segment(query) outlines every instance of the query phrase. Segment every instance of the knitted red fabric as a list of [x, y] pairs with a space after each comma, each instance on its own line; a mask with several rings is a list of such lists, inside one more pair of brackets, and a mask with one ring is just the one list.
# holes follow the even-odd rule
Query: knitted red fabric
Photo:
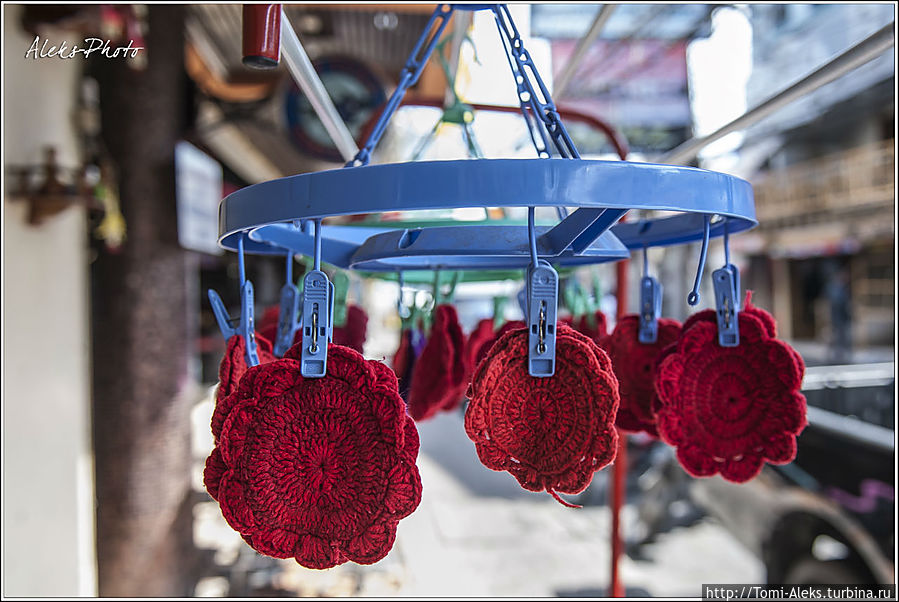
[[249, 369], [231, 398], [231, 409], [222, 428], [220, 441], [207, 460], [203, 479], [209, 494], [219, 502], [224, 518], [257, 552], [278, 558], [293, 558], [307, 568], [325, 569], [350, 561], [369, 565], [383, 558], [393, 546], [398, 520], [412, 513], [420, 502], [421, 484], [416, 462], [419, 445], [418, 433], [399, 396], [395, 375], [384, 363], [366, 360], [354, 350], [331, 344], [328, 349], [327, 377], [305, 380], [300, 373], [301, 348], [295, 345], [284, 358]]
[[621, 317], [612, 334], [604, 337], [600, 343], [600, 347], [607, 352], [612, 362], [614, 371], [619, 383], [620, 403], [615, 424], [624, 430], [632, 432], [644, 431], [654, 437], [658, 437], [653, 409], [657, 405], [654, 381], [657, 356], [663, 349], [677, 340], [681, 330], [681, 325], [678, 321], [662, 318], [658, 320], [658, 331], [657, 342], [652, 344], [639, 343], [639, 315], [633, 314]]
[[596, 323], [596, 327], [591, 327], [589, 317], [586, 315], [580, 316], [574, 328], [598, 344], [608, 335], [608, 323], [605, 315], [601, 310], [596, 310], [594, 316]]
[[546, 491], [563, 504], [571, 506], [556, 494], [582, 492], [591, 481], [594, 472], [611, 463], [616, 454], [618, 437], [614, 424], [619, 401], [618, 384], [607, 355], [591, 340], [560, 322], [557, 326], [555, 375], [548, 378], [535, 378], [528, 374], [528, 336], [525, 328], [508, 331], [495, 343], [477, 369], [468, 391], [469, 403], [465, 417], [466, 434], [475, 444], [480, 461], [491, 470], [510, 472], [524, 488], [533, 491]]
[[677, 457], [684, 468], [693, 476], [710, 476], [716, 473], [733, 482], [744, 482], [757, 475], [765, 461], [775, 464], [789, 463], [796, 455], [796, 437], [806, 425], [806, 401], [800, 390], [804, 367], [801, 357], [789, 345], [773, 337], [774, 322], [770, 314], [752, 306], [748, 296], [739, 315], [740, 342], [739, 347], [725, 348], [718, 345], [714, 310], [701, 312], [686, 322], [674, 350], [665, 350], [656, 378], [656, 388], [661, 402], [657, 414], [657, 428], [662, 439], [677, 448]]
[[275, 305], [267, 308], [264, 312], [261, 317], [256, 323], [256, 330], [257, 334], [274, 343], [277, 337], [278, 325], [280, 314], [280, 305]]
[[466, 368], [469, 374], [473, 373], [479, 362], [486, 354], [489, 349], [495, 341], [496, 336], [494, 330], [493, 319], [481, 319], [475, 328], [469, 335], [466, 344], [465, 352]]
[[440, 305], [434, 311], [434, 319], [429, 338], [421, 354], [415, 362], [408, 399], [409, 414], [417, 421], [428, 419], [440, 411], [451, 411], [461, 403], [467, 380], [465, 360], [465, 341], [455, 308], [449, 305]]
[[368, 317], [364, 309], [356, 305], [347, 305], [347, 312], [346, 321], [343, 327], [335, 327], [333, 333], [333, 343], [339, 345], [349, 347], [362, 354], [364, 345], [366, 340], [366, 336]]
[[399, 393], [405, 402], [408, 398], [408, 395], [411, 384], [412, 376], [417, 356], [415, 347], [413, 344], [413, 331], [409, 329], [401, 331], [400, 338], [400, 343], [392, 361], [393, 369], [397, 377]]
[[526, 323], [522, 320], [513, 320], [505, 323], [497, 330], [496, 335], [496, 340], [497, 340], [510, 331], [522, 328], [526, 328]]
[[[212, 431], [216, 441], [218, 440], [224, 420], [230, 410], [228, 398], [237, 388], [240, 380], [248, 368], [246, 360], [244, 338], [236, 335], [229, 338], [226, 350], [219, 367], [219, 383], [215, 393], [215, 407], [212, 418]], [[276, 359], [273, 353], [271, 341], [257, 333], [256, 337], [257, 347], [257, 354], [260, 364], [265, 364]]]

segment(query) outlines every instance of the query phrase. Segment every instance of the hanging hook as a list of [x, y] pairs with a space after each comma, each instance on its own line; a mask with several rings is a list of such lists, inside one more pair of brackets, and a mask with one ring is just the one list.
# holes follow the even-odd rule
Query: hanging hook
[[[333, 324], [334, 288], [327, 276], [321, 269], [321, 219], [314, 219], [314, 235], [315, 241], [313, 261], [313, 269], [307, 272], [303, 280], [302, 341], [301, 373], [304, 378], [320, 378], [326, 376], [327, 364], [327, 344], [332, 340]], [[323, 340], [324, 344], [319, 343]]]
[[710, 222], [711, 216], [705, 214], [704, 219], [703, 236], [698, 267], [692, 291], [688, 294], [687, 301], [689, 305], [694, 306], [698, 304], [700, 299], [700, 295], [699, 290], [701, 282], [702, 273], [704, 272], [708, 249], [710, 233]]

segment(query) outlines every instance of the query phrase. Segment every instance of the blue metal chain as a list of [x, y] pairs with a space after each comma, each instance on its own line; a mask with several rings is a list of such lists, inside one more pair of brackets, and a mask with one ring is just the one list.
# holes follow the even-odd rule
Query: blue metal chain
[[[499, 30], [504, 39], [504, 47], [512, 56], [518, 69], [518, 73], [513, 72], [519, 92], [519, 101], [528, 103], [531, 109], [542, 121], [559, 154], [564, 158], [580, 159], [580, 156], [561, 119], [549, 92], [528, 52], [525, 48], [519, 32], [506, 5], [496, 5], [493, 9]], [[528, 76], [528, 71], [533, 75], [533, 81]]]
[[403, 97], [409, 88], [417, 82], [428, 60], [440, 38], [453, 13], [454, 9], [453, 5], [443, 4], [438, 5], [428, 22], [411, 53], [400, 75], [399, 83], [384, 108], [366, 142], [351, 161], [347, 162], [346, 167], [363, 166], [368, 164], [371, 159], [371, 153], [382, 137], [391, 118], [399, 107]]

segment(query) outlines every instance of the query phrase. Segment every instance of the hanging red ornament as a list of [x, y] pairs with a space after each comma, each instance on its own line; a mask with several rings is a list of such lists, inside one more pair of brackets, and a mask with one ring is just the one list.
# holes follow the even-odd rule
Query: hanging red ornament
[[461, 403], [467, 382], [465, 359], [465, 339], [454, 307], [444, 304], [436, 307], [434, 311], [434, 319], [426, 345], [415, 362], [408, 399], [409, 414], [417, 421], [428, 419], [440, 411], [451, 411]]
[[[235, 335], [228, 338], [226, 350], [219, 367], [219, 383], [215, 392], [215, 406], [212, 418], [212, 431], [216, 441], [220, 435], [222, 424], [230, 409], [227, 398], [236, 390], [240, 380], [248, 368], [246, 357], [246, 347], [242, 336]], [[272, 344], [269, 339], [257, 334], [255, 338], [257, 345], [257, 354], [260, 364], [265, 364], [276, 359], [273, 353]]]
[[620, 403], [616, 420], [617, 426], [629, 432], [644, 431], [654, 437], [658, 437], [653, 407], [658, 405], [654, 382], [657, 357], [663, 349], [677, 340], [682, 327], [678, 321], [664, 318], [658, 319], [657, 342], [646, 344], [639, 342], [639, 315], [633, 314], [621, 317], [612, 334], [603, 338], [599, 346], [608, 353], [619, 384]]
[[770, 314], [749, 304], [752, 297], [749, 293], [738, 316], [740, 342], [737, 347], [721, 347], [718, 343], [715, 310], [701, 312], [687, 321], [674, 349], [665, 351], [656, 378], [656, 388], [661, 402], [657, 414], [658, 431], [663, 440], [676, 447], [678, 460], [689, 473], [695, 476], [710, 476], [719, 472], [725, 479], [735, 482], [745, 482], [758, 474], [764, 462], [786, 464], [794, 459], [796, 452], [796, 437], [806, 425], [806, 401], [800, 390], [805, 365], [798, 353], [785, 343], [774, 338], [775, 324]]
[[272, 342], [276, 341], [280, 314], [280, 305], [275, 305], [267, 308], [263, 313], [261, 318], [257, 321], [256, 326], [257, 336], [261, 336]]
[[326, 569], [348, 561], [369, 565], [383, 558], [393, 546], [398, 521], [413, 512], [420, 502], [421, 484], [416, 462], [419, 445], [418, 433], [397, 391], [397, 381], [391, 369], [379, 362], [366, 360], [358, 353], [342, 346], [328, 345], [327, 377], [307, 380], [300, 373], [301, 347], [293, 346], [283, 358], [249, 369], [229, 399], [230, 411], [224, 420], [218, 444], [207, 460], [203, 480], [210, 495], [219, 502], [224, 518], [257, 552], [278, 558], [293, 558], [307, 568]]
[[618, 405], [618, 385], [608, 357], [592, 340], [559, 322], [557, 326], [555, 375], [547, 378], [531, 377], [528, 372], [528, 334], [525, 328], [510, 330], [495, 343], [478, 367], [468, 391], [469, 403], [465, 417], [466, 434], [475, 444], [480, 461], [491, 470], [510, 472], [524, 488], [533, 491], [546, 491], [561, 503], [573, 506], [560, 498], [558, 493], [580, 493], [590, 482], [594, 472], [611, 463], [616, 454], [618, 437], [614, 424]]
[[479, 321], [476, 327], [469, 335], [467, 340], [465, 349], [466, 369], [469, 374], [473, 373], [479, 362], [486, 354], [490, 347], [495, 342], [494, 321], [491, 317]]
[[366, 337], [368, 317], [364, 309], [354, 304], [346, 306], [346, 320], [344, 325], [333, 329], [333, 343], [339, 345], [349, 347], [362, 354]]

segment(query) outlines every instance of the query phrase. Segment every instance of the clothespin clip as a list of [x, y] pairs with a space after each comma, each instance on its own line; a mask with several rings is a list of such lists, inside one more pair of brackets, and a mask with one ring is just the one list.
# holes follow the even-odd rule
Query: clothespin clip
[[325, 376], [327, 368], [327, 345], [331, 338], [331, 328], [330, 311], [333, 303], [332, 286], [326, 274], [320, 270], [311, 270], [304, 276], [304, 282], [302, 308], [302, 338], [301, 375], [306, 378], [320, 378]]
[[328, 345], [333, 337], [334, 288], [327, 276], [320, 268], [321, 238], [321, 219], [314, 220], [315, 250], [313, 269], [307, 271], [303, 280], [302, 304], [301, 373], [304, 378], [323, 378], [327, 371], [327, 355]]
[[640, 291], [640, 306], [638, 339], [639, 343], [649, 344], [656, 343], [658, 335], [658, 319], [661, 313], [663, 285], [656, 279], [648, 275], [648, 259], [646, 246], [644, 248], [644, 275], [641, 280]]
[[273, 350], [276, 357], [281, 357], [293, 344], [295, 332], [300, 326], [298, 318], [299, 302], [300, 293], [298, 288], [293, 282], [292, 270], [293, 266], [293, 252], [288, 252], [287, 259], [286, 280], [281, 290], [278, 328]]
[[558, 297], [558, 275], [554, 268], [545, 260], [539, 260], [537, 265], [532, 265], [528, 268], [526, 289], [527, 301], [527, 313], [529, 353], [528, 357], [529, 375], [536, 377], [553, 377], [555, 365], [556, 328]]
[[725, 221], [724, 232], [725, 266], [712, 272], [715, 295], [719, 345], [723, 347], [735, 347], [739, 345], [739, 321], [738, 317], [739, 307], [740, 281], [739, 270], [730, 261], [728, 229]]
[[259, 364], [254, 323], [254, 291], [252, 282], [247, 279], [245, 273], [243, 235], [238, 242], [238, 250], [239, 272], [241, 284], [240, 296], [241, 300], [241, 311], [238, 324], [235, 328], [219, 295], [212, 289], [208, 289], [208, 297], [221, 332], [227, 341], [234, 335], [242, 336], [245, 343], [247, 366], [255, 366]]
[[517, 293], [517, 300], [523, 316], [527, 317], [529, 315], [527, 301], [527, 284]]

